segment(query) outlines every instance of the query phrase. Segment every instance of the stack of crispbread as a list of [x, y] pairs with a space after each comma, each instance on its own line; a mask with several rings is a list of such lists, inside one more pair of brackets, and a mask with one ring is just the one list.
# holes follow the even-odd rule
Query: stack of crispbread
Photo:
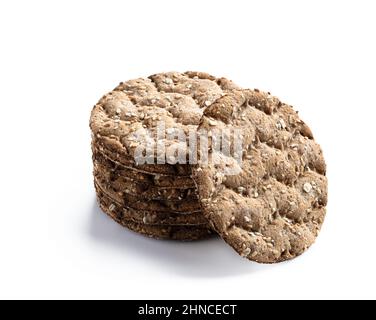
[[[137, 79], [122, 83], [113, 91], [103, 97], [94, 108], [91, 119], [93, 159], [94, 165], [95, 186], [101, 208], [116, 221], [132, 230], [152, 237], [185, 240], [194, 240], [206, 237], [213, 233], [202, 213], [194, 181], [191, 177], [191, 165], [178, 164], [174, 156], [169, 156], [167, 151], [179, 146], [178, 135], [174, 136], [174, 130], [186, 133], [188, 138], [190, 132], [195, 132], [205, 109], [236, 86], [224, 78], [218, 79], [204, 73], [189, 72], [184, 74], [178, 73], [157, 74], [146, 79]], [[159, 159], [165, 158], [165, 163], [158, 163], [155, 156], [152, 163], [141, 163], [137, 157], [137, 147], [144, 146], [147, 133], [155, 140], [155, 151], [157, 143], [162, 143], [166, 151], [166, 155], [159, 155]], [[154, 135], [159, 126], [163, 126], [166, 134], [161, 138]], [[169, 139], [168, 134], [173, 134]]]
[[317, 238], [326, 214], [327, 196], [326, 164], [320, 147], [315, 141], [311, 130], [291, 107], [269, 93], [239, 88], [227, 79], [214, 77], [204, 73], [189, 72], [157, 74], [146, 79], [137, 79], [122, 83], [113, 91], [102, 98], [92, 112], [91, 122], [95, 185], [101, 208], [116, 221], [132, 230], [155, 238], [185, 240], [195, 240], [203, 238], [215, 232], [242, 256], [259, 263], [275, 263], [295, 258], [307, 250]]

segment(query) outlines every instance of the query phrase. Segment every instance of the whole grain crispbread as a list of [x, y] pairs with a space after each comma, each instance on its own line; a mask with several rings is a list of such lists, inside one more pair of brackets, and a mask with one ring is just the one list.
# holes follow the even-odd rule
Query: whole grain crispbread
[[[225, 95], [205, 110], [199, 129], [211, 129], [215, 127], [221, 129], [239, 129], [243, 140], [242, 160], [239, 173], [233, 168], [236, 175], [229, 175], [229, 163], [221, 151], [211, 150], [210, 159], [224, 159], [216, 165], [211, 160], [208, 165], [201, 164], [193, 168], [193, 177], [196, 183], [204, 214], [222, 238], [241, 255], [251, 260], [263, 263], [272, 263], [279, 262], [297, 257], [313, 244], [324, 221], [327, 196], [326, 166], [321, 149], [314, 139], [311, 131], [292, 108], [269, 94], [254, 90], [238, 90]], [[230, 136], [229, 140], [234, 141], [235, 136]]]
[[[227, 79], [214, 77], [205, 73], [193, 72], [182, 73], [173, 72], [154, 75], [146, 79], [131, 80], [121, 84], [100, 100], [93, 110], [90, 121], [96, 191], [101, 208], [116, 221], [132, 230], [156, 238], [184, 240], [193, 240], [207, 237], [214, 230], [241, 255], [251, 260], [262, 263], [273, 263], [288, 260], [298, 256], [313, 244], [321, 228], [326, 214], [327, 196], [326, 166], [321, 149], [314, 140], [312, 132], [291, 107], [268, 93], [240, 88]], [[183, 131], [187, 137], [190, 132], [200, 135], [203, 131], [212, 132], [216, 130], [222, 133], [222, 140], [233, 141], [230, 150], [236, 154], [228, 156], [228, 150], [218, 150], [216, 138], [211, 134], [208, 141], [209, 163], [204, 163], [202, 154], [198, 165], [190, 163], [176, 163], [176, 157], [166, 157], [167, 163], [156, 163], [158, 155], [152, 154], [153, 163], [142, 163], [139, 148], [154, 139], [155, 145], [163, 145], [165, 149], [182, 150], [187, 146], [177, 137], [158, 137], [156, 133], [160, 122], [171, 132]], [[242, 149], [238, 151], [234, 138], [242, 138]]]

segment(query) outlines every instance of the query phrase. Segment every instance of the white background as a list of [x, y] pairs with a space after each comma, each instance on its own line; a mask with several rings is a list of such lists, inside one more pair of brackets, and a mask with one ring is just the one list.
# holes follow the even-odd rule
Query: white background
[[[152, 1], [17, 1], [0, 1], [0, 132], [1, 136], [0, 181], [0, 298], [34, 298], [175, 299], [348, 298], [376, 298], [375, 253], [376, 216], [375, 149], [376, 12], [375, 1], [222, 1], [218, 0]], [[188, 244], [150, 240], [126, 231], [102, 214], [96, 206], [92, 180], [89, 122], [91, 108], [101, 96], [122, 81], [169, 70], [198, 70], [230, 78], [241, 86], [266, 90], [295, 106], [311, 127], [326, 156], [330, 189], [327, 219], [318, 241], [305, 255], [291, 262], [269, 266], [259, 265], [242, 259], [229, 247], [218, 239]]]

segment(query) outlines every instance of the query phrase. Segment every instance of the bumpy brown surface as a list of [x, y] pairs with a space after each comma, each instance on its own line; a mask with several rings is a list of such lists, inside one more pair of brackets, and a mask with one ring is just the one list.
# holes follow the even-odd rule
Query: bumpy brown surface
[[105, 191], [95, 184], [98, 199], [103, 206], [110, 208], [119, 219], [126, 221], [132, 221], [136, 223], [148, 225], [171, 225], [192, 226], [209, 227], [206, 219], [201, 212], [189, 213], [184, 214], [180, 213], [166, 211], [138, 210], [134, 209], [131, 207], [115, 200]]
[[[189, 72], [184, 74], [178, 73], [167, 73], [154, 75], [147, 79], [141, 79], [131, 80], [121, 84], [112, 92], [103, 97], [93, 109], [90, 124], [93, 135], [93, 143], [101, 148], [111, 159], [131, 166], [135, 157], [135, 149], [145, 143], [135, 138], [135, 134], [144, 134], [148, 131], [155, 132], [158, 122], [164, 122], [166, 127], [172, 132], [176, 129], [181, 129], [188, 135], [189, 130], [195, 131], [198, 126], [204, 110], [218, 99], [228, 92], [237, 87], [231, 82], [226, 79], [218, 79], [207, 74]], [[189, 176], [191, 172], [190, 165], [179, 164], [175, 165], [174, 159], [166, 159], [171, 164], [163, 165], [138, 165], [138, 169], [147, 172], [164, 174]], [[181, 147], [178, 140], [173, 138], [155, 142], [164, 144], [167, 149], [171, 147]]]
[[327, 203], [327, 190], [326, 167], [320, 146], [313, 140], [311, 131], [292, 108], [266, 93], [248, 90], [239, 90], [226, 95], [207, 108], [199, 128], [209, 130], [215, 128], [222, 129], [237, 128], [242, 130], [244, 143], [243, 162], [239, 175], [225, 176], [226, 164], [226, 157], [219, 153], [212, 153], [211, 157], [225, 159], [217, 165], [197, 166], [193, 173], [198, 189], [203, 208], [203, 212], [218, 233], [240, 254], [248, 259], [263, 263], [273, 263], [291, 259], [303, 253], [315, 241], [325, 217], [325, 207]]
[[131, 219], [124, 218], [124, 209], [114, 208], [113, 204], [111, 204], [102, 197], [98, 198], [100, 208], [109, 216], [118, 223], [127, 228], [133, 231], [152, 238], [159, 239], [187, 241], [192, 241], [204, 239], [214, 235], [211, 229], [205, 226], [173, 225], [151, 225], [137, 222]]

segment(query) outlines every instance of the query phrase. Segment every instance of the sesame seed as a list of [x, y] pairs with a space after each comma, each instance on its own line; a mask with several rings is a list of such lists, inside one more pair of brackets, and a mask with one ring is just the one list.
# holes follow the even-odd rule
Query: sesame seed
[[242, 253], [243, 258], [244, 257], [248, 257], [250, 255], [251, 251], [251, 249], [250, 248], [246, 248]]
[[277, 124], [277, 127], [280, 129], [285, 129], [286, 127], [285, 121], [282, 119], [280, 119]]
[[243, 187], [238, 187], [238, 191], [239, 193], [243, 193], [247, 190]]
[[169, 78], [166, 78], [164, 81], [164, 83], [169, 85], [173, 84], [173, 80]]
[[311, 184], [309, 183], [305, 183], [303, 187], [303, 189], [306, 193], [310, 193], [311, 192], [313, 188]]

